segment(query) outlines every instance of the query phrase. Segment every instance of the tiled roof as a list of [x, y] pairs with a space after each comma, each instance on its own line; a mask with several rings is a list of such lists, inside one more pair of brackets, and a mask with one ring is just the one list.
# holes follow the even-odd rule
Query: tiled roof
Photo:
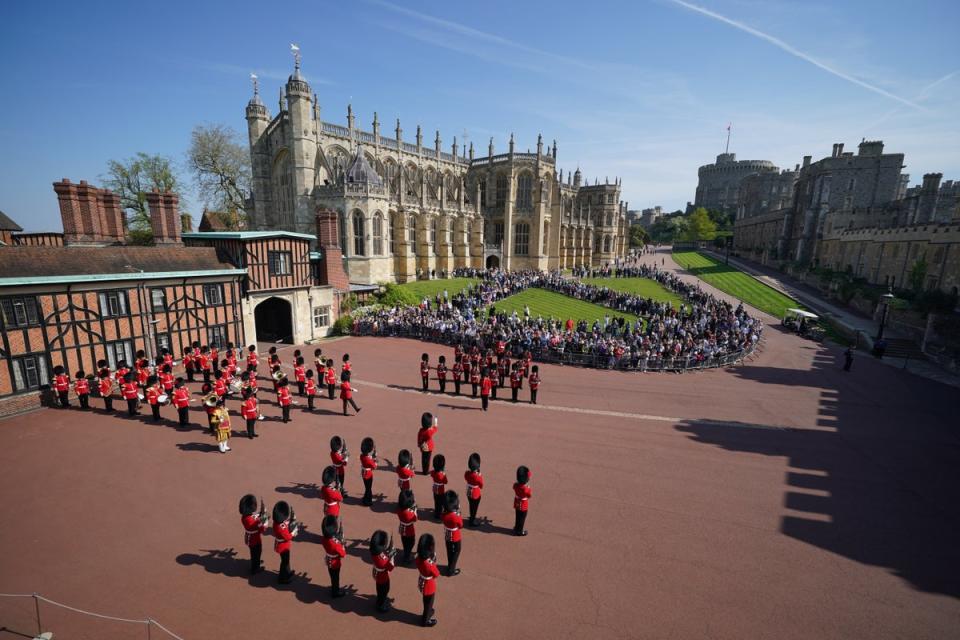
[[205, 210], [199, 223], [198, 230], [202, 232], [215, 231], [233, 231], [242, 230], [244, 226], [238, 216], [227, 212], [217, 211], [209, 211]]
[[127, 276], [141, 272], [148, 273], [213, 271], [233, 269], [233, 265], [218, 259], [216, 250], [210, 247], [156, 246], [62, 247], [32, 246], [12, 246], [0, 249], [0, 279], [119, 274]]
[[23, 230], [21, 227], [4, 213], [0, 210], [0, 230], [13, 231], [18, 232], [22, 232]]
[[273, 231], [244, 231], [196, 232], [184, 233], [180, 236], [184, 239], [195, 240], [215, 239], [232, 240], [251, 240], [284, 237], [311, 240], [317, 239], [314, 235], [280, 230]]

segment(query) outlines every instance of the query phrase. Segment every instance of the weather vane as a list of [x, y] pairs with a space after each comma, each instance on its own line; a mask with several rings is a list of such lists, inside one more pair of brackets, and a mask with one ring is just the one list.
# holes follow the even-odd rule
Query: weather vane
[[252, 73], [251, 72], [250, 77], [253, 83], [254, 95], [258, 95], [258, 77], [256, 74]]
[[298, 69], [300, 68], [300, 49], [298, 45], [291, 43], [290, 47], [295, 59], [295, 68]]

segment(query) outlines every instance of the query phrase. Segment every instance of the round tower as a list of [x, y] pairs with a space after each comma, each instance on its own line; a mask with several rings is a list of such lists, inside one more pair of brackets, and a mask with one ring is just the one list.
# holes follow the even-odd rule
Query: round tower
[[292, 157], [294, 194], [293, 220], [282, 221], [283, 227], [296, 232], [312, 233], [315, 225], [310, 193], [314, 187], [315, 157], [317, 150], [317, 125], [312, 116], [313, 109], [311, 88], [300, 72], [300, 49], [295, 45], [291, 46], [295, 61], [295, 67], [286, 84], [287, 110], [289, 119], [288, 138], [288, 147]]

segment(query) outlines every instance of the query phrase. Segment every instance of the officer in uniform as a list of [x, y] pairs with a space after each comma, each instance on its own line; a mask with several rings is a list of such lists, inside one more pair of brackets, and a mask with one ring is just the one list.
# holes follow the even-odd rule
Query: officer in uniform
[[443, 497], [444, 505], [443, 526], [444, 524], [445, 542], [448, 560], [447, 577], [457, 576], [461, 571], [456, 567], [461, 550], [461, 541], [463, 522], [461, 515], [458, 495], [453, 491], [447, 491]]
[[376, 530], [370, 538], [370, 550], [373, 569], [372, 571], [376, 587], [376, 606], [378, 611], [385, 612], [391, 608], [388, 598], [390, 587], [390, 573], [395, 567], [394, 560], [397, 550], [393, 548], [392, 539], [388, 539], [388, 534], [381, 530]]
[[341, 525], [337, 517], [332, 515], [326, 515], [321, 523], [322, 545], [325, 551], [325, 558], [331, 581], [331, 598], [341, 598], [345, 593], [340, 589], [339, 582], [340, 571], [346, 552], [343, 542]]
[[515, 516], [514, 536], [527, 536], [527, 531], [523, 529], [528, 510], [528, 504], [532, 494], [529, 482], [532, 474], [526, 466], [520, 466], [517, 470], [517, 481], [513, 486], [515, 494], [514, 502]]
[[262, 535], [271, 525], [262, 500], [258, 511], [256, 497], [250, 493], [241, 498], [239, 505], [239, 511], [241, 515], [241, 523], [244, 529], [244, 542], [250, 550], [250, 573], [255, 574], [262, 570], [261, 556], [262, 552]]

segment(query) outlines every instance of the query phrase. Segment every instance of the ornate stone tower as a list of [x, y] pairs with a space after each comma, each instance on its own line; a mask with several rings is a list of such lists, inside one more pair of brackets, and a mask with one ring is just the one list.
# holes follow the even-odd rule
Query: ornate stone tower
[[312, 203], [311, 193], [315, 183], [315, 168], [317, 145], [317, 122], [312, 118], [311, 88], [300, 72], [300, 57], [299, 48], [292, 45], [295, 58], [295, 67], [286, 84], [287, 108], [289, 119], [289, 125], [287, 137], [287, 151], [291, 154], [292, 178], [290, 188], [292, 192], [292, 211], [284, 211], [285, 217], [279, 221], [283, 228], [303, 233], [313, 233], [315, 229], [315, 212]]
[[251, 74], [253, 85], [254, 93], [246, 107], [246, 116], [251, 157], [252, 185], [251, 203], [257, 203], [247, 211], [252, 228], [261, 228], [266, 213], [270, 208], [270, 158], [266, 143], [262, 138], [270, 123], [270, 116], [259, 95], [258, 79], [256, 75]]

